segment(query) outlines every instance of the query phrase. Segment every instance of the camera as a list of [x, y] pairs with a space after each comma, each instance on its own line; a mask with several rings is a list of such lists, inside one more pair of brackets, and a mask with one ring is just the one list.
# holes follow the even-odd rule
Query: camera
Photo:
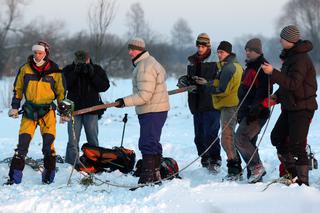
[[72, 115], [73, 110], [74, 112], [74, 105], [73, 101], [72, 101], [68, 99], [65, 99], [58, 104], [58, 109], [59, 115], [65, 116], [67, 117], [71, 117]]

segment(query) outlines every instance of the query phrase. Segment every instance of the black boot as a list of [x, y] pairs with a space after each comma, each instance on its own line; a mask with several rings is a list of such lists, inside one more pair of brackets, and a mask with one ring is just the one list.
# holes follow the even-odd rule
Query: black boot
[[241, 160], [237, 160], [231, 159], [232, 160], [227, 160], [228, 174], [226, 177], [226, 180], [232, 181], [241, 180], [242, 178], [242, 173]]
[[45, 168], [43, 172], [42, 173], [42, 182], [46, 184], [49, 184], [53, 182], [54, 181], [56, 165], [56, 156], [48, 155], [49, 156], [44, 156], [44, 168]]
[[286, 153], [282, 154], [278, 152], [277, 154], [280, 161], [281, 162], [282, 162], [284, 166], [286, 171], [288, 174], [287, 176], [292, 178], [293, 181], [297, 176], [297, 172], [296, 167], [295, 165], [296, 161], [290, 153]]
[[161, 178], [160, 167], [162, 159], [162, 155], [155, 155], [154, 168], [155, 168], [154, 171], [154, 182], [156, 182], [156, 184], [161, 184]]
[[215, 174], [219, 173], [220, 172], [222, 161], [221, 163], [221, 158], [209, 158], [209, 164], [207, 168], [208, 169], [210, 173]]
[[20, 184], [22, 180], [23, 173], [22, 172], [25, 166], [25, 156], [21, 155], [17, 153], [15, 153], [11, 162], [9, 173], [9, 179], [6, 184], [8, 185], [15, 184]]
[[207, 168], [209, 165], [209, 157], [204, 155], [204, 156], [201, 157], [201, 163], [202, 167]]
[[142, 168], [139, 180], [138, 179], [138, 184], [143, 184], [150, 183], [154, 182], [155, 166], [155, 155], [143, 155], [142, 158]]
[[297, 165], [296, 168], [298, 178], [296, 182], [297, 183], [300, 185], [304, 184], [308, 186], [309, 186], [309, 174], [308, 176], [309, 170], [308, 165]]

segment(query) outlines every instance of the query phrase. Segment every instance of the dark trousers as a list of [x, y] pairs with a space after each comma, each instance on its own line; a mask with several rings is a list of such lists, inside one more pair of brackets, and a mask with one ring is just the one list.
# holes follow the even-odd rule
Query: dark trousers
[[253, 121], [248, 124], [247, 119], [246, 117], [241, 120], [241, 121], [236, 131], [235, 138], [235, 144], [242, 157], [247, 164], [252, 156], [252, 159], [249, 164], [249, 168], [256, 165], [261, 164], [260, 155], [259, 157], [258, 149], [255, 153], [255, 151], [257, 148], [256, 143], [258, 135], [259, 134], [261, 129], [264, 125], [266, 123], [267, 119], [257, 119]]
[[299, 111], [289, 111], [283, 110], [280, 115], [271, 133], [271, 140], [273, 145], [276, 146], [277, 150], [280, 155], [287, 157], [291, 159], [284, 159], [288, 162], [295, 162], [296, 165], [307, 165], [308, 161], [307, 154], [305, 148], [305, 141], [307, 137], [311, 120], [314, 114], [314, 111], [303, 110]]
[[195, 136], [194, 140], [198, 153], [199, 156], [203, 153], [216, 138], [218, 138], [217, 139], [213, 145], [203, 157], [208, 157], [216, 160], [220, 160], [221, 159], [220, 152], [221, 150], [220, 141], [218, 137], [218, 133], [220, 128], [220, 111], [214, 109], [206, 112], [200, 112], [194, 113], [193, 117], [194, 123], [194, 132]]
[[138, 115], [138, 116], [140, 127], [139, 149], [141, 151], [142, 155], [162, 155], [162, 146], [160, 143], [161, 132], [167, 117], [167, 111], [165, 112], [155, 112], [142, 114]]

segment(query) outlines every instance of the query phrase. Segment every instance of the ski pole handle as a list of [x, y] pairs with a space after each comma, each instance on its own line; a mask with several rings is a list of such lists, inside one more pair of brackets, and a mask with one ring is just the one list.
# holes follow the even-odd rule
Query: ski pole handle
[[122, 134], [121, 143], [120, 147], [123, 147], [123, 142], [125, 130], [125, 128], [127, 120], [127, 115], [129, 114], [125, 113], [125, 115], [123, 119], [124, 125], [123, 126], [123, 130]]
[[126, 123], [128, 119], [127, 120], [127, 115], [129, 114], [125, 113], [125, 115], [122, 121], [125, 123]]

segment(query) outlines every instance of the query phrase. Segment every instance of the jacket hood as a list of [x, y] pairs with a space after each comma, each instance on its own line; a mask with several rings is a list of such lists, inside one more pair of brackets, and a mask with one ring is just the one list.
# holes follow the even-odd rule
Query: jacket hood
[[299, 40], [292, 48], [288, 49], [283, 49], [280, 55], [280, 58], [283, 59], [284, 59], [290, 56], [303, 53], [307, 53], [311, 51], [313, 49], [313, 45], [311, 41], [307, 40]]
[[265, 62], [267, 62], [266, 59], [265, 59], [263, 54], [262, 53], [259, 57], [254, 60], [246, 60], [246, 66], [249, 67], [255, 67], [253, 68], [261, 67], [259, 66]]
[[230, 53], [230, 55], [226, 57], [223, 61], [224, 62], [234, 63], [238, 63], [236, 56], [236, 54], [234, 53]]
[[194, 64], [198, 62], [203, 62], [211, 56], [212, 56], [211, 52], [211, 48], [207, 48], [209, 49], [204, 53], [205, 54], [201, 56], [197, 53], [199, 52], [197, 52], [194, 54], [188, 57], [188, 61], [192, 64]]

